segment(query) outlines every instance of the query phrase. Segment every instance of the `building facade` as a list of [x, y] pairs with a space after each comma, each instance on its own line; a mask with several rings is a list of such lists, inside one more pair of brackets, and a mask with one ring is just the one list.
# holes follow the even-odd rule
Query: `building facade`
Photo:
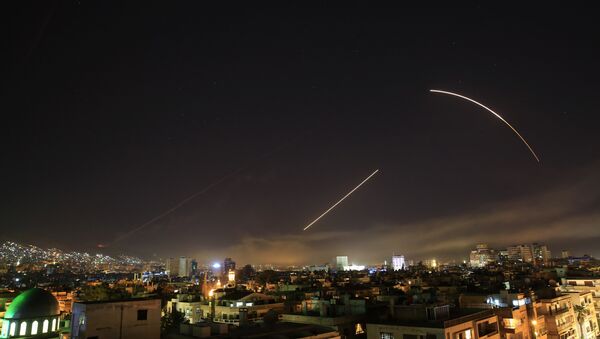
[[576, 317], [570, 295], [561, 295], [551, 298], [539, 299], [536, 305], [536, 314], [544, 316], [548, 339], [577, 339], [579, 331], [578, 329]]
[[485, 339], [500, 339], [497, 316], [488, 310], [476, 312], [468, 315], [456, 317], [450, 317], [446, 320], [425, 319], [421, 321], [413, 320], [408, 321], [396, 320], [391, 320], [384, 323], [367, 323], [366, 327], [367, 339]]
[[336, 259], [336, 269], [339, 271], [345, 270], [343, 269], [348, 266], [348, 256], [337, 256]]
[[392, 267], [394, 271], [403, 270], [407, 267], [406, 266], [405, 259], [403, 255], [393, 255], [392, 258]]
[[528, 245], [517, 245], [515, 246], [511, 246], [507, 248], [508, 255], [508, 259], [514, 261], [520, 261], [529, 263], [533, 263], [534, 258], [532, 246]]
[[77, 302], [73, 304], [73, 310], [71, 324], [71, 339], [104, 338], [137, 338], [160, 339], [161, 313], [161, 299], [133, 299], [131, 300], [88, 302]]
[[489, 263], [494, 262], [496, 258], [494, 250], [489, 248], [488, 244], [477, 244], [476, 249], [471, 251], [469, 261], [471, 267], [486, 267]]
[[191, 262], [187, 257], [183, 256], [179, 257], [178, 274], [181, 277], [189, 277], [190, 275]]

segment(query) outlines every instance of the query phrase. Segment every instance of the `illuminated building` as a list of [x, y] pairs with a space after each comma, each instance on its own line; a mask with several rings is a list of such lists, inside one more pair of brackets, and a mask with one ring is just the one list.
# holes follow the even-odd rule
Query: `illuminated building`
[[479, 268], [487, 266], [490, 263], [494, 262], [496, 258], [495, 251], [489, 248], [487, 244], [477, 244], [476, 249], [471, 251], [470, 256], [470, 260], [469, 262], [471, 267], [479, 267]]
[[545, 319], [547, 334], [548, 339], [577, 339], [579, 334], [577, 319], [572, 303], [570, 295], [561, 295], [555, 297], [539, 299], [536, 305], [536, 311], [538, 315], [543, 315]]
[[534, 243], [532, 246], [534, 260], [536, 264], [542, 264], [547, 265], [551, 258], [551, 253], [547, 246]]
[[365, 269], [365, 266], [363, 265], [359, 265], [351, 264], [353, 265], [348, 265], [343, 267], [343, 270], [346, 271], [361, 271]]
[[488, 308], [493, 309], [494, 313], [498, 316], [500, 333], [500, 338], [513, 339], [528, 339], [533, 338], [529, 317], [531, 306], [531, 300], [522, 293], [510, 293], [503, 289], [499, 294], [486, 295], [482, 294], [478, 295], [466, 294], [461, 295], [459, 299], [460, 308]]
[[58, 337], [60, 317], [60, 310], [58, 301], [51, 293], [45, 290], [37, 288], [33, 288], [22, 293], [13, 300], [5, 313], [2, 323], [2, 331], [0, 334], [0, 338], [39, 338]]
[[61, 292], [52, 292], [53, 295], [57, 300], [59, 304], [59, 308], [61, 313], [65, 313], [70, 314], [72, 310], [72, 306], [73, 298], [72, 292], [68, 292], [65, 291]]
[[600, 335], [599, 320], [597, 310], [594, 304], [593, 291], [582, 292], [574, 291], [572, 292], [563, 292], [563, 294], [570, 296], [579, 325], [577, 329], [580, 331], [580, 338], [587, 339], [594, 339]]
[[562, 258], [564, 259], [568, 259], [570, 256], [570, 252], [567, 250], [562, 250], [561, 255]]
[[181, 277], [189, 277], [190, 275], [190, 265], [187, 263], [189, 262], [187, 258], [184, 256], [179, 257], [178, 274]]
[[592, 303], [594, 304], [595, 310], [596, 315], [598, 323], [600, 324], [600, 278], [586, 277], [574, 277], [570, 278], [568, 277], [562, 279], [562, 283], [561, 290], [569, 292], [592, 292]]
[[394, 271], [403, 270], [406, 268], [405, 261], [405, 259], [403, 255], [393, 255], [392, 258], [392, 267]]
[[284, 304], [278, 302], [271, 296], [260, 293], [255, 293], [244, 291], [238, 291], [227, 293], [222, 289], [212, 290], [211, 298], [215, 299], [208, 301], [192, 301], [181, 295], [177, 298], [167, 302], [167, 312], [170, 313], [174, 309], [184, 314], [186, 318], [191, 324], [199, 322], [203, 319], [211, 319], [215, 322], [232, 324], [237, 326], [244, 323], [255, 322], [260, 322], [266, 313], [270, 311], [281, 313], [284, 308]]
[[160, 339], [161, 313], [161, 299], [131, 299], [129, 300], [78, 302], [74, 303], [71, 324], [71, 339], [102, 338], [137, 338]]
[[168, 258], [166, 262], [165, 268], [169, 276], [177, 276], [179, 273], [179, 260], [175, 258]]
[[427, 260], [423, 260], [423, 265], [424, 265], [429, 268], [435, 269], [436, 268], [438, 264], [436, 259], [425, 259]]
[[196, 296], [189, 294], [178, 294], [177, 297], [167, 301], [166, 309], [167, 313], [171, 313], [173, 309], [177, 310], [177, 311], [182, 313], [184, 317], [189, 323], [194, 324], [202, 321], [202, 315], [200, 306], [204, 303], [198, 296]]
[[336, 269], [342, 271], [340, 270], [344, 270], [344, 267], [348, 266], [348, 256], [337, 256], [336, 259]]
[[[447, 305], [436, 307], [397, 307], [392, 316], [386, 320], [366, 324], [367, 339], [403, 339], [412, 338], [435, 339], [500, 339], [498, 323], [498, 317], [490, 310], [465, 310], [461, 313], [455, 314], [449, 313]], [[407, 312], [403, 312], [405, 308]], [[409, 314], [409, 317], [404, 317]]]
[[[281, 321], [286, 322], [304, 324], [320, 324], [329, 326], [340, 333], [348, 333], [363, 334], [367, 309], [365, 299], [360, 299], [352, 298], [348, 293], [331, 299], [325, 298], [314, 298], [292, 303], [290, 311], [282, 314]], [[350, 335], [346, 338], [351, 338], [354, 336]]]
[[236, 281], [235, 270], [229, 270], [228, 275], [228, 285], [231, 286], [235, 286]]
[[514, 246], [511, 246], [507, 248], [509, 260], [526, 262], [528, 263], [532, 263], [534, 259], [532, 246], [528, 245], [518, 245]]

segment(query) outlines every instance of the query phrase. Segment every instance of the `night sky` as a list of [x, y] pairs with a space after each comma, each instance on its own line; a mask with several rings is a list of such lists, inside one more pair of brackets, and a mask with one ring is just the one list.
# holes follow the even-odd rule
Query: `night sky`
[[[240, 263], [304, 264], [329, 262], [336, 255], [349, 255], [352, 262], [379, 263], [394, 252], [416, 260], [430, 258], [463, 260], [479, 241], [496, 247], [535, 242], [548, 243], [556, 256], [563, 249], [600, 256], [600, 83], [600, 29], [595, 12], [583, 7], [484, 7], [474, 4], [451, 7], [389, 8], [352, 5], [345, 7], [267, 7], [255, 2], [255, 7], [241, 8], [233, 1], [220, 8], [208, 7], [206, 2], [121, 2], [49, 1], [2, 4], [2, 57], [0, 203], [0, 238], [47, 247], [152, 257], [190, 255], [206, 263], [229, 255]], [[469, 95], [500, 113], [522, 133], [542, 160], [538, 164], [515, 134], [487, 111], [460, 99], [427, 92], [431, 87]], [[301, 229], [377, 168], [381, 172], [336, 209], [305, 232]], [[213, 187], [167, 216], [130, 235], [122, 236], [216, 181]], [[99, 250], [96, 244], [111, 245]]]

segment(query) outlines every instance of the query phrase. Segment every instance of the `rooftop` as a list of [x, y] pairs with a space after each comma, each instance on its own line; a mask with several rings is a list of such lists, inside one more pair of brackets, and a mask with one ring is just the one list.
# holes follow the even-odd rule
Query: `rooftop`
[[398, 319], [389, 319], [381, 321], [374, 320], [367, 323], [375, 324], [384, 324], [402, 326], [433, 328], [447, 328], [464, 322], [486, 318], [494, 315], [493, 310], [472, 309], [466, 308], [460, 309], [453, 309], [450, 314], [449, 318], [442, 319], [428, 320]]
[[79, 304], [100, 304], [113, 303], [130, 302], [145, 301], [156, 300], [160, 300], [160, 298], [156, 297], [146, 297], [142, 298], [133, 298], [123, 299], [109, 300], [89, 301], [77, 301], [74, 303]]

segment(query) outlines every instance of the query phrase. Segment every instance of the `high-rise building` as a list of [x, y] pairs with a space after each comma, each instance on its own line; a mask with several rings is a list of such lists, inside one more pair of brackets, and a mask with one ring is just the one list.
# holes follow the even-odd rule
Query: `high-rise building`
[[542, 245], [535, 243], [533, 245], [532, 243], [533, 254], [534, 260], [536, 264], [548, 264], [551, 258], [551, 253], [547, 245]]
[[392, 258], [392, 267], [394, 271], [403, 270], [406, 268], [405, 259], [403, 255], [393, 255]]
[[198, 264], [196, 260], [194, 259], [192, 259], [190, 263], [190, 267], [191, 269], [190, 271], [191, 275], [196, 276], [200, 274], [198, 267]]
[[508, 255], [508, 259], [515, 261], [520, 261], [530, 263], [532, 263], [534, 258], [532, 246], [528, 245], [518, 245], [514, 246], [507, 247]]
[[436, 259], [435, 258], [433, 259], [426, 259], [422, 261], [423, 265], [429, 268], [433, 268], [433, 269], [437, 268], [438, 264]]
[[179, 275], [179, 260], [175, 258], [168, 258], [166, 262], [166, 270], [168, 275], [171, 276], [175, 276]]
[[564, 259], [568, 259], [570, 256], [570, 252], [567, 250], [562, 250], [561, 255], [562, 258]]
[[177, 274], [181, 277], [189, 277], [190, 273], [190, 267], [188, 264], [188, 258], [184, 257], [186, 256], [181, 256], [179, 259], [179, 274]]
[[488, 244], [476, 244], [476, 249], [471, 251], [470, 256], [470, 267], [485, 267], [490, 263], [494, 262], [496, 256], [494, 250], [489, 248]]
[[235, 270], [236, 266], [235, 260], [234, 262], [232, 259], [233, 258], [225, 258], [224, 263], [223, 261], [222, 271], [224, 275], [229, 273], [228, 272], [231, 270]]
[[349, 266], [348, 263], [348, 256], [337, 256], [336, 259], [336, 266], [337, 270], [341, 271], [345, 269], [343, 268]]

